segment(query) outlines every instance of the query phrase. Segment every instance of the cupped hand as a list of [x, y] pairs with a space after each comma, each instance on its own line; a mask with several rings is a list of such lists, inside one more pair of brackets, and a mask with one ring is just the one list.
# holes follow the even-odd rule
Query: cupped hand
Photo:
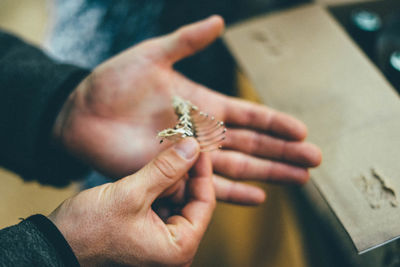
[[[178, 143], [164, 151], [138, 172], [113, 183], [110, 183], [84, 191], [60, 205], [49, 217], [65, 237], [82, 266], [185, 266], [190, 265], [202, 237], [210, 221], [215, 205], [215, 194], [212, 179], [212, 167], [209, 155], [202, 153], [199, 157], [199, 145], [192, 137]], [[171, 213], [162, 218], [152, 208], [152, 204], [161, 197], [175, 201], [179, 200], [180, 205], [170, 205]], [[184, 191], [177, 190], [177, 184], [185, 184]]]
[[102, 173], [113, 178], [122, 177], [138, 170], [151, 160], [156, 154], [168, 146], [168, 142], [160, 145], [156, 137], [158, 131], [174, 126], [177, 119], [171, 105], [172, 96], [177, 95], [189, 100], [203, 111], [213, 115], [227, 124], [228, 128], [222, 150], [212, 152], [211, 156], [215, 173], [214, 182], [218, 199], [241, 204], [256, 204], [262, 202], [266, 196], [260, 188], [241, 183], [236, 180], [247, 180], [304, 183], [309, 177], [307, 168], [319, 165], [321, 160], [321, 153], [317, 147], [303, 141], [307, 131], [305, 125], [292, 117], [261, 105], [248, 102], [217, 93], [184, 77], [173, 69], [174, 63], [199, 51], [215, 40], [223, 31], [225, 22], [218, 16], [213, 16], [205, 20], [184, 27], [166, 36], [151, 39], [131, 48], [112, 58], [96, 68], [72, 93], [60, 112], [54, 127], [54, 135], [70, 153], [81, 159]]

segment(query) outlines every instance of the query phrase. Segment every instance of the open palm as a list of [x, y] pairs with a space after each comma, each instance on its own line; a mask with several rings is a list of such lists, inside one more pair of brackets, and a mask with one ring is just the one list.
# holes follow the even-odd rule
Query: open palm
[[289, 116], [260, 105], [222, 95], [191, 81], [173, 69], [174, 63], [202, 49], [212, 42], [222, 33], [224, 26], [223, 20], [218, 15], [182, 28], [169, 35], [149, 40], [127, 50], [105, 62], [94, 70], [78, 87], [70, 96], [59, 115], [54, 128], [55, 135], [70, 152], [104, 174], [116, 178], [123, 177], [140, 169], [170, 143], [160, 145], [156, 137], [158, 131], [175, 125], [177, 118], [171, 106], [171, 97], [177, 95], [189, 100], [202, 110], [225, 122], [229, 128], [223, 145], [224, 149], [211, 153], [215, 176], [214, 181], [217, 197], [222, 200], [244, 204], [257, 204], [265, 198], [264, 193], [258, 188], [230, 180], [289, 181], [304, 183], [308, 178], [308, 167], [317, 166], [321, 160], [320, 150], [313, 145], [301, 141], [306, 137], [306, 127], [300, 122]]

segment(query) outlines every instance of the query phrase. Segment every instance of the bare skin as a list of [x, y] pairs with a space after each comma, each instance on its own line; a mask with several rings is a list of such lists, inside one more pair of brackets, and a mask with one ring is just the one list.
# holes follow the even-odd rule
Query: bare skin
[[[204, 48], [218, 37], [224, 29], [224, 22], [218, 15], [182, 28], [171, 34], [144, 42], [121, 53], [96, 68], [71, 94], [61, 110], [53, 129], [54, 139], [70, 153], [104, 174], [118, 181], [87, 190], [65, 201], [49, 217], [66, 238], [82, 266], [188, 266], [192, 261], [200, 241], [208, 225], [217, 199], [245, 205], [260, 204], [265, 198], [265, 193], [259, 188], [241, 183], [234, 180], [247, 180], [304, 183], [309, 177], [308, 168], [320, 165], [321, 153], [317, 147], [303, 141], [307, 132], [305, 125], [292, 117], [261, 105], [222, 95], [189, 80], [173, 69], [174, 63]], [[207, 154], [199, 152], [199, 144], [192, 138], [187, 138], [175, 144], [167, 143], [160, 145], [155, 137], [157, 132], [175, 124], [176, 116], [171, 106], [171, 98], [175, 95], [183, 97], [228, 125], [227, 139], [223, 143], [224, 149]]]
[[211, 114], [228, 125], [227, 139], [223, 143], [224, 150], [211, 152], [211, 157], [214, 170], [214, 184], [218, 200], [248, 205], [261, 203], [265, 198], [265, 194], [260, 188], [240, 183], [235, 180], [248, 180], [300, 183], [305, 183], [309, 177], [308, 168], [318, 166], [321, 161], [321, 152], [317, 147], [304, 141], [308, 130], [304, 124], [290, 116], [261, 105], [222, 95], [191, 81], [173, 69], [174, 63], [201, 50], [220, 36], [224, 28], [224, 22], [220, 17], [215, 16], [182, 28], [168, 35], [146, 41], [123, 52], [107, 61], [95, 69], [78, 87], [69, 97], [58, 117], [53, 132], [56, 140], [71, 153], [102, 173], [116, 179], [136, 172], [170, 144], [160, 145], [155, 137], [158, 131], [175, 125], [176, 117], [171, 106], [171, 97], [177, 95], [187, 99], [204, 111]]
[[[63, 202], [49, 217], [61, 231], [73, 250], [81, 266], [188, 266], [192, 261], [201, 239], [208, 225], [216, 203], [214, 189], [212, 181], [212, 165], [208, 154], [199, 154], [199, 144], [192, 138], [188, 138], [163, 152], [136, 173], [123, 179], [84, 191], [72, 198]], [[169, 205], [170, 210], [179, 208], [178, 213], [168, 215], [162, 219], [152, 205], [160, 197], [164, 200], [172, 200], [180, 205]], [[184, 192], [177, 192], [171, 189], [177, 183], [183, 180], [186, 176]]]

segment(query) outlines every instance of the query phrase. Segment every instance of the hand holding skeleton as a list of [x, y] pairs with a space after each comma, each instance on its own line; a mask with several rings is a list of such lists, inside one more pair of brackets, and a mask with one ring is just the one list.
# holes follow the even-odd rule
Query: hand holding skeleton
[[309, 179], [308, 168], [316, 166], [321, 162], [321, 154], [318, 148], [311, 144], [303, 142], [308, 132], [304, 124], [290, 116], [261, 105], [222, 95], [190, 80], [174, 70], [174, 63], [199, 51], [215, 40], [223, 32], [224, 26], [223, 20], [217, 16], [183, 27], [168, 35], [148, 40], [117, 55], [96, 68], [91, 75], [87, 77], [69, 97], [58, 117], [53, 131], [56, 139], [71, 153], [104, 174], [116, 179], [134, 173], [150, 161], [160, 151], [171, 145], [168, 141], [160, 145], [154, 137], [158, 132], [175, 124], [177, 118], [171, 106], [171, 98], [176, 95], [188, 100], [201, 110], [213, 115], [218, 121], [224, 121], [228, 130], [225, 134], [226, 138], [222, 143], [223, 149], [210, 152], [214, 171], [214, 183], [217, 199], [242, 204], [257, 204], [265, 199], [264, 191], [256, 187], [236, 182], [242, 180], [304, 183]]

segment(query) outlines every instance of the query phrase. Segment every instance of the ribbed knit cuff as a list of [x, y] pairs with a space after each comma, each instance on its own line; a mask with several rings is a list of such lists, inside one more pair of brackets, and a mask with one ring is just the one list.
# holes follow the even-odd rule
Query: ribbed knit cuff
[[83, 179], [82, 178], [89, 173], [89, 167], [71, 155], [62, 148], [52, 143], [52, 129], [58, 114], [70, 94], [86, 76], [90, 74], [87, 70], [77, 69], [69, 75], [65, 81], [53, 93], [53, 95], [49, 100], [48, 104], [41, 117], [39, 126], [40, 130], [36, 144], [35, 154], [37, 157], [35, 172], [37, 179], [41, 182], [46, 184], [49, 183], [56, 186], [68, 184], [71, 180]]
[[70, 246], [62, 234], [54, 224], [46, 217], [37, 213], [36, 215], [31, 216], [26, 219], [34, 224], [38, 229], [46, 237], [50, 244], [52, 244], [55, 249], [59, 255], [61, 260], [65, 263], [65, 266], [80, 267], [80, 265]]

